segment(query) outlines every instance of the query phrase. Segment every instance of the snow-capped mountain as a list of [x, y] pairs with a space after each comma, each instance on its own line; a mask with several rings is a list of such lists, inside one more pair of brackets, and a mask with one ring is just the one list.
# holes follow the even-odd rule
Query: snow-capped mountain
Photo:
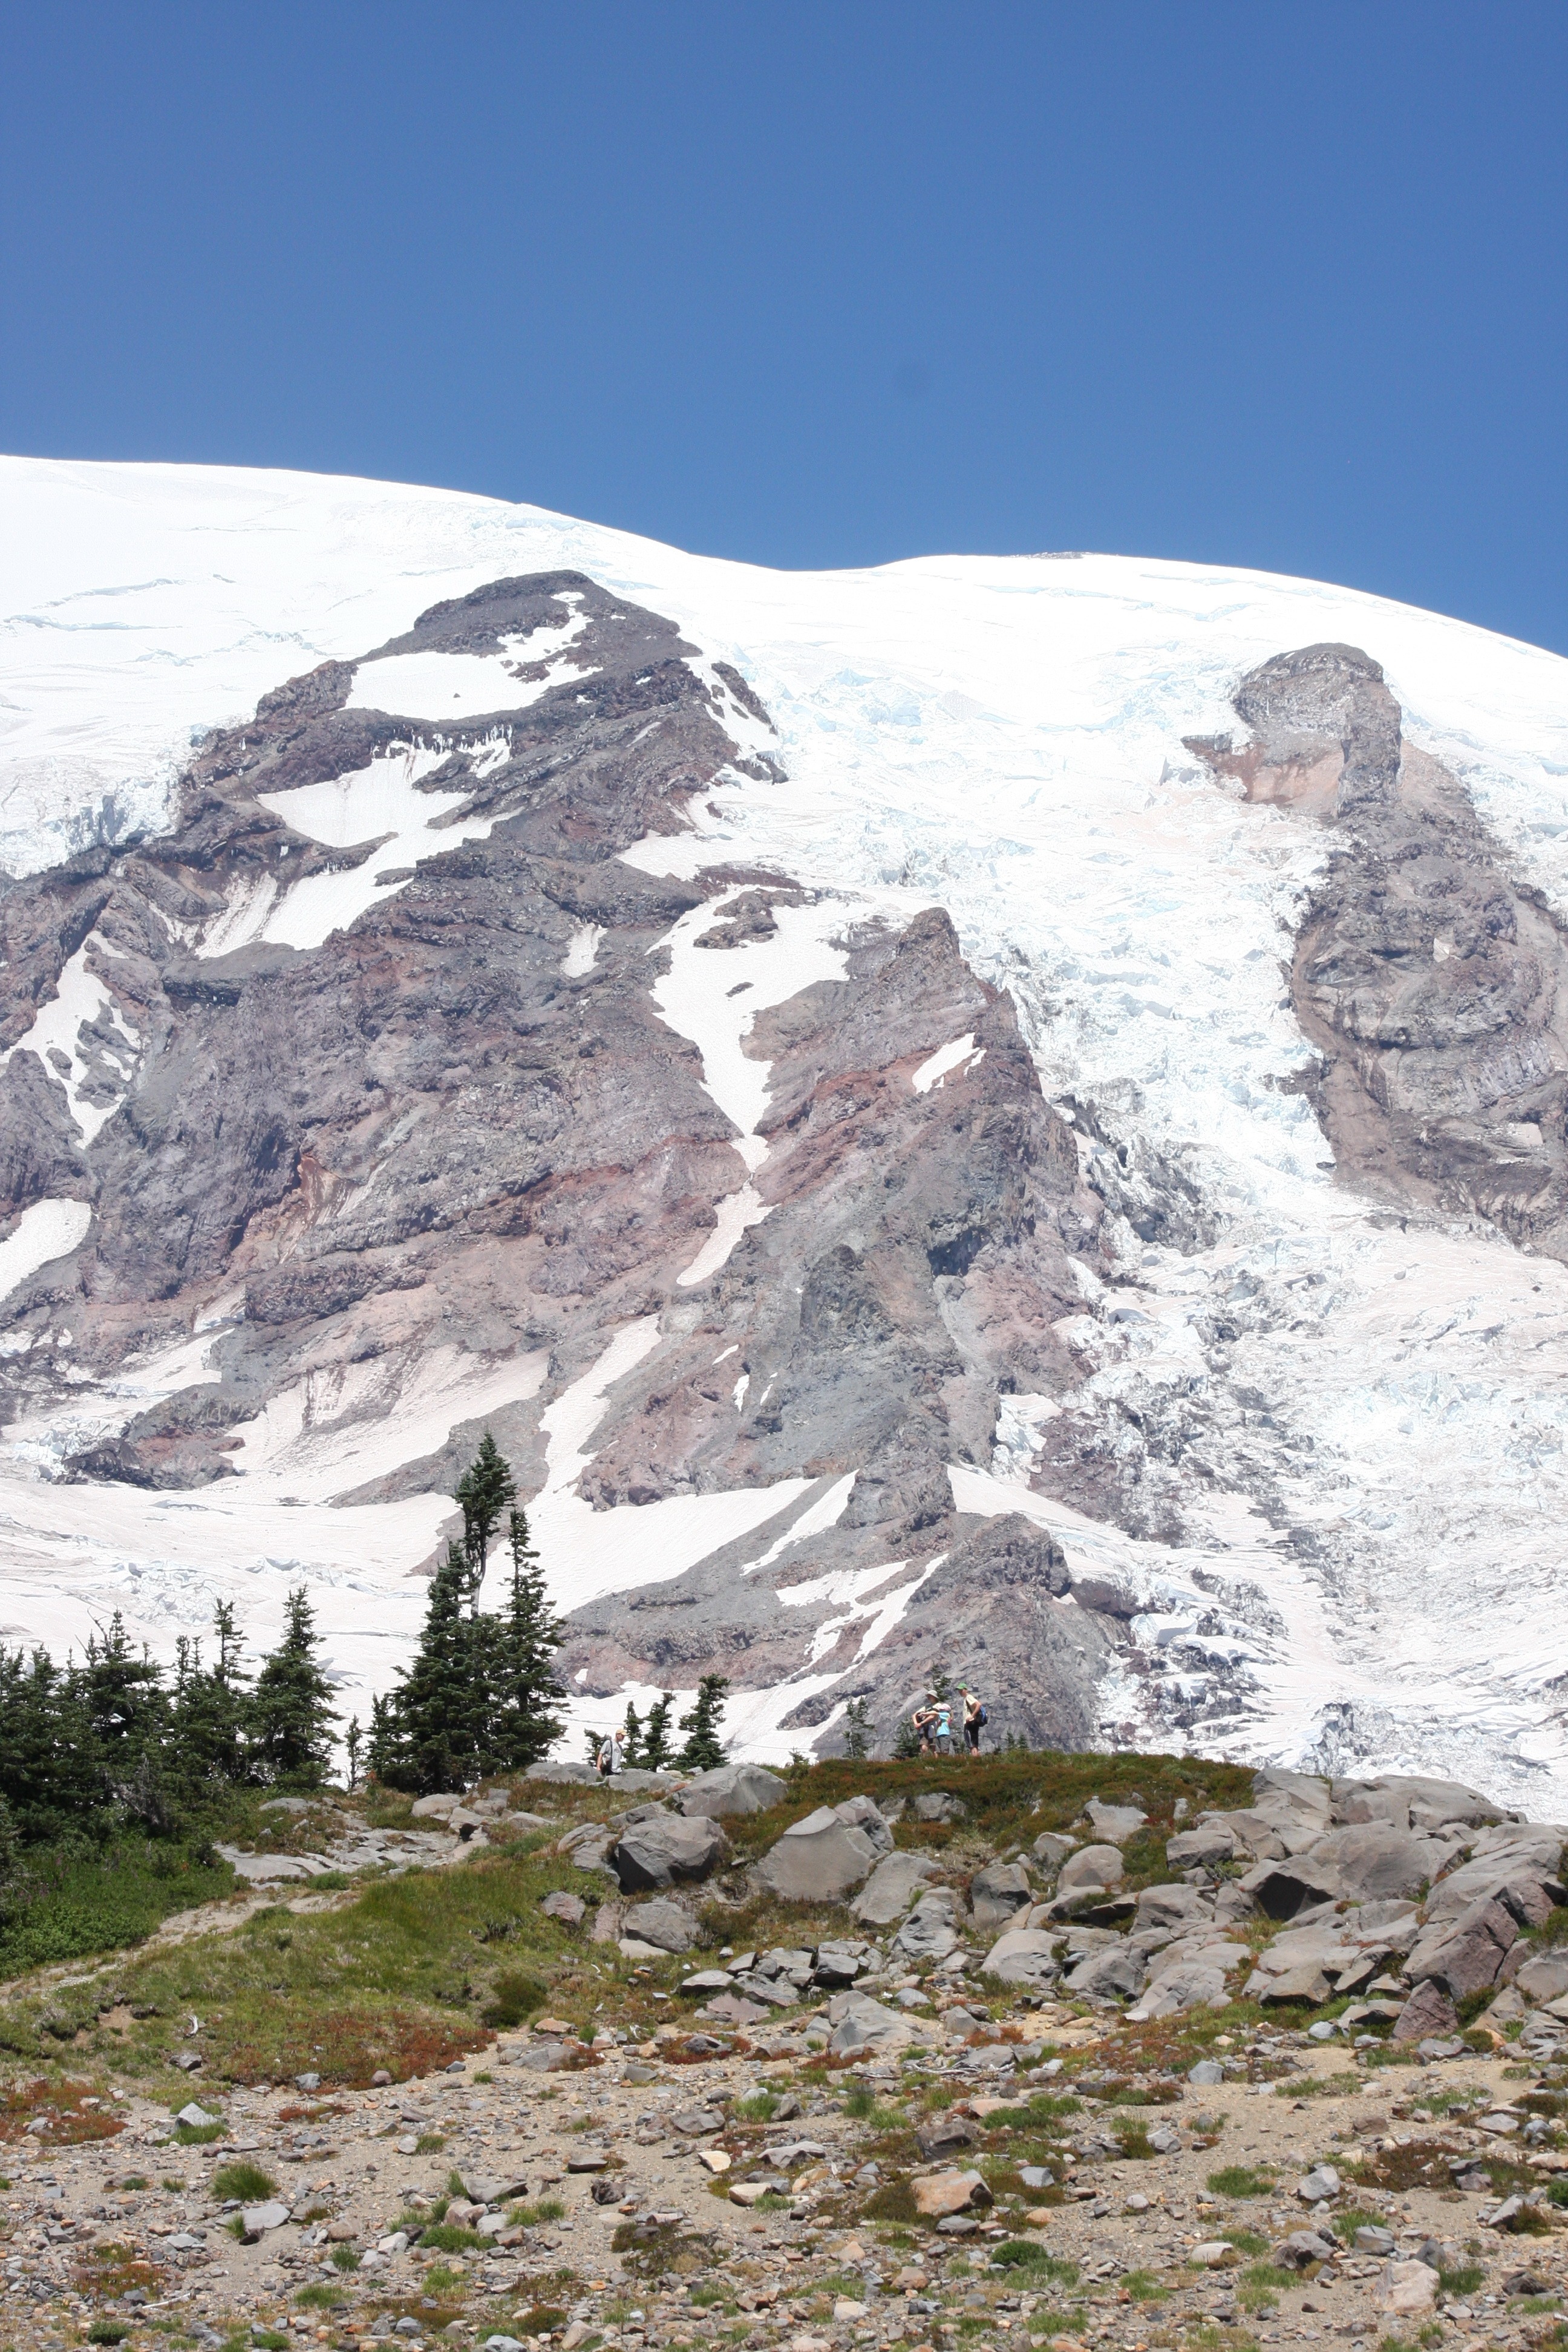
[[301, 1575], [313, 1585], [349, 1706], [386, 1682], [416, 1628], [454, 1467], [487, 1423], [515, 1461], [560, 1606], [581, 1723], [719, 1666], [751, 1753], [837, 1744], [844, 1701], [863, 1693], [883, 1734], [934, 1663], [980, 1683], [998, 1733], [1457, 1773], [1542, 1812], [1567, 1785], [1568, 1607], [1557, 1595], [1567, 1370], [1568, 664], [1447, 619], [1309, 582], [1095, 555], [926, 560], [855, 574], [778, 574], [707, 560], [531, 509], [430, 490], [286, 475], [0, 460], [0, 1542], [5, 1638], [79, 1643], [112, 1606], [163, 1652], [230, 1591], [261, 1639]]

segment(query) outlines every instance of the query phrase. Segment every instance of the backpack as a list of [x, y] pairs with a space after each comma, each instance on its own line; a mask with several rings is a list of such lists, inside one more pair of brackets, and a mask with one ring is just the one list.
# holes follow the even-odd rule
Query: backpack
[[988, 1710], [983, 1703], [979, 1707], [975, 1719], [976, 1727], [983, 1728], [988, 1724]]

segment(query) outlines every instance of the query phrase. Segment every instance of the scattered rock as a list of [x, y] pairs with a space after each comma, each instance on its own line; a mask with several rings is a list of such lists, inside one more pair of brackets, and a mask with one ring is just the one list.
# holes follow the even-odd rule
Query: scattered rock
[[970, 1899], [975, 1925], [984, 1929], [1004, 1927], [1032, 1905], [1033, 1894], [1028, 1873], [1021, 1863], [993, 1863], [975, 1873], [970, 1886]]
[[788, 1785], [776, 1775], [755, 1764], [729, 1764], [698, 1775], [689, 1781], [678, 1799], [682, 1814], [719, 1817], [752, 1814], [768, 1810], [785, 1800]]
[[1002, 1982], [1038, 1990], [1054, 1986], [1062, 1972], [1057, 1956], [1063, 1939], [1059, 1930], [1052, 1931], [1029, 1928], [1009, 1930], [994, 1943], [983, 1964], [983, 1973]]
[[542, 1910], [548, 1916], [554, 1917], [572, 1927], [581, 1927], [586, 1916], [586, 1906], [580, 1897], [563, 1890], [555, 1890], [545, 1895], [541, 1906]]
[[672, 1901], [658, 1899], [627, 1908], [624, 1918], [625, 1934], [666, 1953], [679, 1954], [689, 1950], [696, 1940], [695, 1923], [683, 1908]]
[[1084, 1811], [1100, 1843], [1121, 1848], [1146, 1824], [1148, 1816], [1136, 1807], [1108, 1804], [1096, 1798], [1089, 1801]]
[[662, 1812], [625, 1828], [608, 1851], [608, 1860], [625, 1894], [658, 1889], [678, 1882], [701, 1881], [729, 1854], [728, 1840], [719, 1822], [705, 1815], [688, 1817]]
[[1435, 2309], [1438, 2285], [1436, 2272], [1421, 2261], [1392, 2258], [1384, 2263], [1377, 2284], [1376, 2298], [1380, 2310], [1391, 2316], [1420, 2316]]
[[982, 2176], [976, 2171], [942, 2173], [917, 2179], [910, 2184], [916, 2210], [922, 2218], [938, 2219], [991, 2206], [993, 2196]]
[[902, 1917], [938, 1866], [926, 1856], [896, 1851], [879, 1862], [851, 1907], [856, 1919], [866, 1926], [885, 1927]]
[[820, 1807], [787, 1830], [759, 1864], [759, 1875], [773, 1893], [792, 1900], [838, 1901], [861, 1885], [892, 1844], [891, 1832], [869, 1798], [858, 1797], [836, 1807]]

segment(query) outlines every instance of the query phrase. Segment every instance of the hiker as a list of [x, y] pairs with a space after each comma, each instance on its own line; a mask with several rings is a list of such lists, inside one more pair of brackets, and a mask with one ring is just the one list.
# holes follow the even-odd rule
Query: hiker
[[940, 1698], [936, 1701], [932, 1733], [935, 1753], [941, 1757], [952, 1756], [952, 1704], [949, 1698]]
[[619, 1774], [625, 1768], [625, 1754], [626, 1735], [624, 1727], [617, 1727], [600, 1748], [596, 1761], [600, 1777], [613, 1777]]
[[988, 1710], [974, 1692], [965, 1685], [961, 1687], [960, 1695], [963, 1704], [963, 1727], [968, 1757], [973, 1761], [980, 1757], [981, 1733], [988, 1721]]
[[911, 1715], [911, 1725], [918, 1736], [920, 1751], [923, 1756], [935, 1753], [932, 1744], [932, 1728], [937, 1718], [938, 1706], [935, 1694], [928, 1691]]

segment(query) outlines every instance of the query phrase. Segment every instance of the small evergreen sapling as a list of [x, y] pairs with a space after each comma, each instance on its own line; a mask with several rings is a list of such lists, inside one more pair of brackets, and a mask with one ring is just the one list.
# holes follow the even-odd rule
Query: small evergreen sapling
[[874, 1735], [868, 1699], [863, 1696], [850, 1699], [846, 1706], [844, 1723], [846, 1757], [850, 1760], [862, 1761], [869, 1756]]
[[642, 1753], [646, 1769], [660, 1771], [672, 1760], [675, 1751], [670, 1727], [674, 1694], [665, 1690], [650, 1708], [647, 1722], [643, 1728]]
[[700, 1677], [692, 1711], [679, 1719], [679, 1728], [689, 1735], [678, 1759], [684, 1768], [693, 1770], [709, 1770], [722, 1765], [728, 1759], [719, 1738], [719, 1727], [724, 1710], [725, 1697], [729, 1685], [727, 1678], [715, 1673]]
[[330, 1704], [333, 1687], [318, 1660], [322, 1638], [318, 1634], [305, 1586], [291, 1591], [287, 1602], [283, 1637], [279, 1649], [267, 1659], [258, 1678], [253, 1704], [254, 1749], [260, 1779], [274, 1786], [315, 1788], [324, 1783], [331, 1760], [337, 1712]]

